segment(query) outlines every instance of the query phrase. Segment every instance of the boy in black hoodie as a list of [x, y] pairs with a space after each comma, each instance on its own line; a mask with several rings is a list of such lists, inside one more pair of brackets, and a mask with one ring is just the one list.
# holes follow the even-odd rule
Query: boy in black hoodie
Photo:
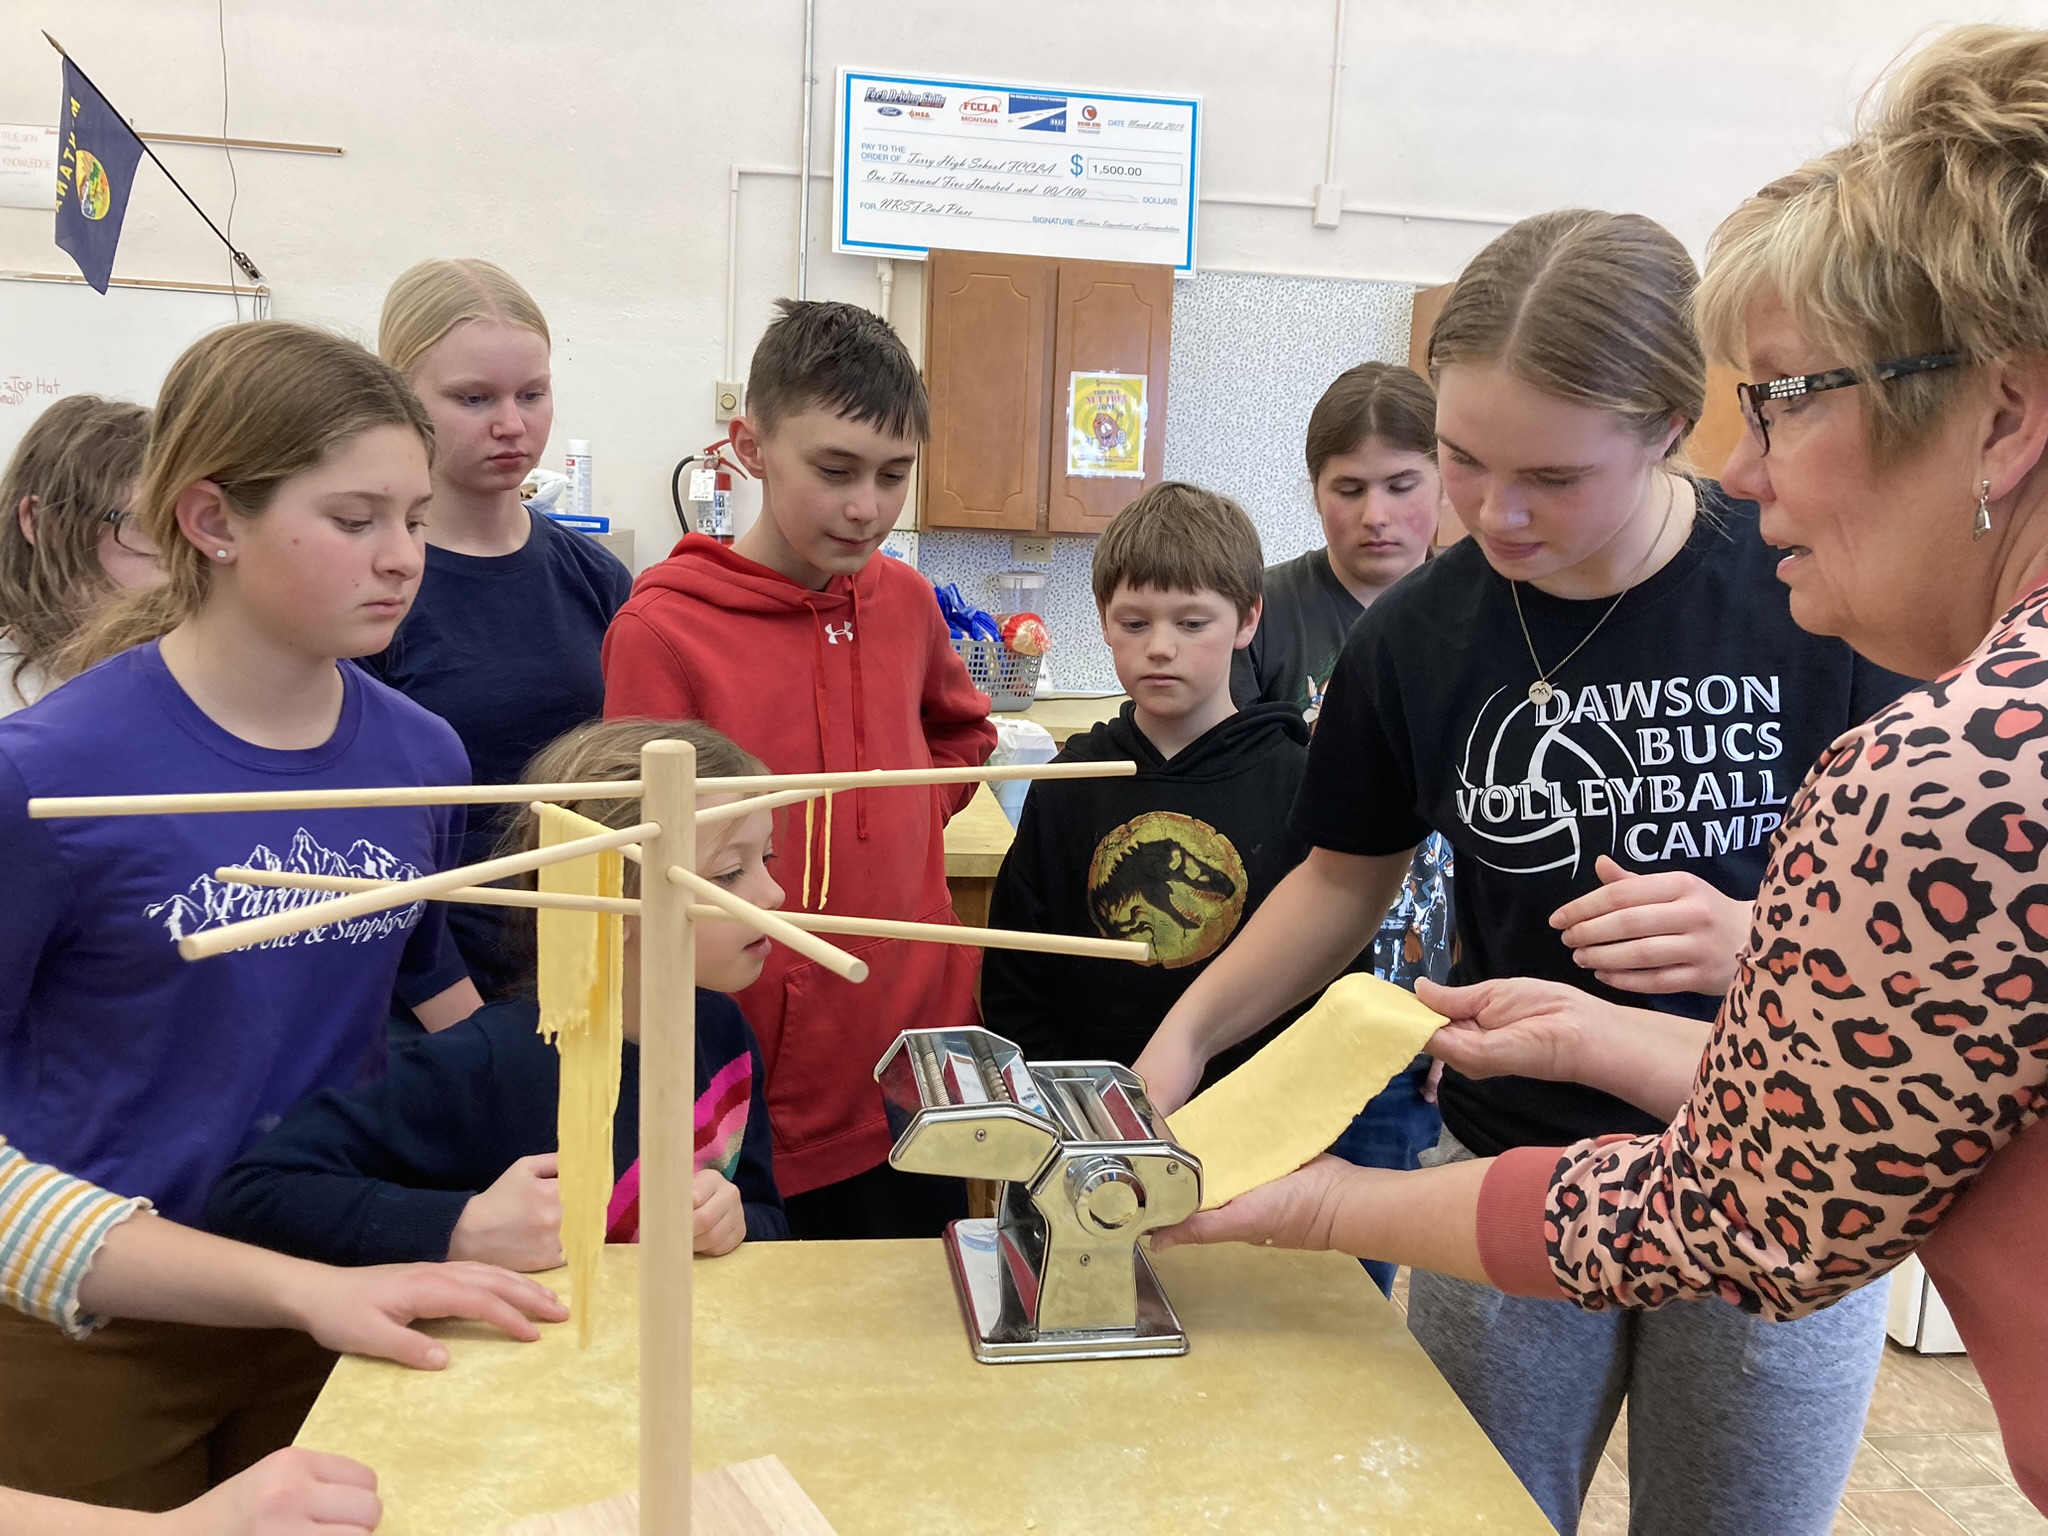
[[[1114, 519], [1095, 550], [1091, 583], [1120, 682], [1131, 698], [1118, 717], [1070, 740], [1057, 761], [1134, 760], [1135, 777], [1041, 782], [1033, 787], [991, 897], [992, 926], [1146, 941], [1154, 957], [1146, 964], [991, 950], [984, 955], [982, 1005], [988, 1027], [1020, 1045], [1029, 1059], [1136, 1059], [1162, 1017], [1304, 853], [1288, 830], [1288, 815], [1306, 765], [1309, 731], [1297, 706], [1273, 702], [1236, 710], [1230, 692], [1232, 658], [1257, 632], [1264, 561], [1256, 529], [1235, 501], [1186, 483], [1166, 482], [1142, 494]], [[1291, 1013], [1209, 1064], [1210, 1078], [1228, 1072], [1293, 1017]]]

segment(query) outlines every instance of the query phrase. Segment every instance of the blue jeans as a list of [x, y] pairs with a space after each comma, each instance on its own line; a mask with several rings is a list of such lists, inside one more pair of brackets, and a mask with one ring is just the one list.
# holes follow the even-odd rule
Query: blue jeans
[[[1357, 1166], [1408, 1171], [1418, 1167], [1421, 1154], [1436, 1145], [1441, 1131], [1441, 1118], [1436, 1105], [1423, 1100], [1422, 1091], [1431, 1060], [1422, 1056], [1375, 1098], [1371, 1099], [1329, 1150], [1335, 1155]], [[1390, 1295], [1397, 1266], [1369, 1259], [1360, 1262], [1384, 1294]]]

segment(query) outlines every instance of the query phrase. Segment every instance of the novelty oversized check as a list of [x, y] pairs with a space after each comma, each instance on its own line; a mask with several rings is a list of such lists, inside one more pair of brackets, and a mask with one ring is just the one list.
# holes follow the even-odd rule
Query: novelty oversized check
[[838, 96], [834, 250], [920, 260], [932, 247], [1166, 265], [1190, 273], [1194, 266], [1200, 98], [1080, 92], [841, 70]]

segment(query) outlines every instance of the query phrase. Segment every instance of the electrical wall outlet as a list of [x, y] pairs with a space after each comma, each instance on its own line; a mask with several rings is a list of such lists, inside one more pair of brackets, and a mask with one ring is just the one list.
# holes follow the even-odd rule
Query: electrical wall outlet
[[728, 421], [742, 410], [744, 399], [744, 385], [737, 381], [717, 381], [714, 386], [714, 418], [720, 422]]
[[1316, 228], [1334, 229], [1340, 226], [1341, 220], [1342, 186], [1327, 183], [1318, 185], [1315, 190], [1313, 221]]
[[1048, 536], [1014, 536], [1012, 540], [1012, 558], [1016, 561], [1028, 563], [1049, 563], [1053, 557], [1053, 540]]

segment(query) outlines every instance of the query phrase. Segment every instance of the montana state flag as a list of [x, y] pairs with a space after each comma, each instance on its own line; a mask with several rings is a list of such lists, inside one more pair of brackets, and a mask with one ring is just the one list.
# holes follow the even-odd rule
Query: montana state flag
[[56, 213], [56, 244], [72, 256], [86, 280], [102, 295], [107, 291], [134, 175], [144, 149], [133, 130], [66, 57], [64, 64], [64, 97], [60, 110]]

